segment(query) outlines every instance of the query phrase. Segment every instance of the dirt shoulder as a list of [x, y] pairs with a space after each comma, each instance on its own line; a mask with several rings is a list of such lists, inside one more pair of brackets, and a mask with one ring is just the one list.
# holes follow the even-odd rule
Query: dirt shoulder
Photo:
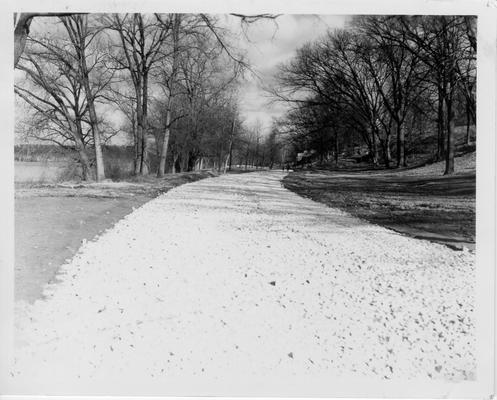
[[368, 173], [349, 173], [341, 171], [305, 170], [292, 172], [283, 181], [284, 186], [300, 195], [345, 211], [374, 223], [414, 237], [445, 244], [458, 250], [464, 246], [474, 250], [475, 242], [475, 202], [476, 184], [475, 173], [467, 170], [451, 176], [443, 176], [431, 174], [434, 167], [429, 167], [424, 171], [412, 171]]
[[34, 301], [40, 297], [44, 285], [54, 280], [59, 267], [75, 254], [84, 240], [91, 240], [105, 230], [112, 227], [119, 220], [156, 196], [182, 184], [216, 175], [211, 172], [196, 172], [170, 175], [160, 180], [152, 177], [137, 179], [131, 182], [110, 182], [84, 184], [76, 183], [25, 185], [17, 185], [15, 197], [15, 296], [16, 300]]

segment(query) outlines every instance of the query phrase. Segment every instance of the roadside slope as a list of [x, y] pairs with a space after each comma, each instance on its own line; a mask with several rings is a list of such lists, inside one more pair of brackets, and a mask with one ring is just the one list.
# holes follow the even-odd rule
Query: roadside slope
[[456, 158], [457, 169], [455, 175], [443, 176], [443, 162], [436, 163], [417, 168], [398, 170], [372, 170], [356, 171], [320, 169], [297, 170], [286, 177], [283, 181], [285, 187], [305, 197], [345, 211], [355, 216], [413, 237], [444, 244], [454, 249], [466, 248], [475, 250], [476, 209], [476, 187], [475, 152]]

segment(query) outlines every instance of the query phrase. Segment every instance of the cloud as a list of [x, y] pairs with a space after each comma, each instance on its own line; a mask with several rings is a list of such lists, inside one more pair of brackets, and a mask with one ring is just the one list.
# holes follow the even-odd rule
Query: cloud
[[248, 59], [254, 70], [260, 78], [260, 82], [253, 75], [247, 78], [240, 91], [241, 95], [240, 106], [243, 118], [250, 124], [254, 124], [259, 120], [267, 131], [270, 126], [272, 119], [279, 117], [284, 113], [285, 107], [280, 104], [270, 104], [268, 95], [263, 86], [268, 84], [276, 72], [278, 65], [291, 59], [297, 49], [307, 43], [317, 39], [325, 34], [328, 29], [340, 28], [345, 26], [348, 16], [320, 15], [307, 14], [309, 15], [282, 15], [274, 21], [259, 21], [251, 26], [243, 33], [240, 27], [240, 22], [233, 17], [227, 17], [226, 21], [231, 29], [238, 30], [239, 47], [245, 51]]

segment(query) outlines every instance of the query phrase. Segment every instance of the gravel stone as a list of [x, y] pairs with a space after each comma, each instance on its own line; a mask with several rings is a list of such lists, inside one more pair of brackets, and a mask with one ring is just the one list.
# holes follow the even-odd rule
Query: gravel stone
[[31, 304], [18, 303], [16, 313], [17, 350], [11, 378], [22, 382], [106, 378], [172, 380], [197, 375], [226, 382], [252, 377], [266, 378], [353, 376], [373, 378], [430, 378], [455, 381], [473, 379], [476, 368], [474, 315], [475, 257], [472, 252], [458, 252], [431, 242], [410, 238], [296, 195], [280, 185], [285, 173], [275, 171], [222, 176], [180, 186], [141, 206], [95, 240], [84, 243], [76, 256], [62, 267], [56, 283], [46, 286], [44, 299]]

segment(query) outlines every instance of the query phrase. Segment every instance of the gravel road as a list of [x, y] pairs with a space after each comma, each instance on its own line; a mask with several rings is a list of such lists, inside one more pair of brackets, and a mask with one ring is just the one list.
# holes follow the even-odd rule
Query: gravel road
[[166, 381], [188, 377], [225, 380], [246, 377], [272, 378], [353, 376], [372, 378], [431, 378], [456, 381], [475, 378], [475, 331], [473, 321], [475, 258], [473, 252], [452, 250], [444, 246], [403, 236], [294, 194], [281, 186], [282, 172], [258, 172], [207, 179], [176, 188], [144, 205], [120, 221], [94, 241], [83, 244], [78, 254], [61, 269], [59, 282], [45, 289], [46, 298], [31, 305], [18, 303], [16, 314], [17, 355], [11, 376], [24, 381], [67, 380], [92, 378], [155, 379]]

